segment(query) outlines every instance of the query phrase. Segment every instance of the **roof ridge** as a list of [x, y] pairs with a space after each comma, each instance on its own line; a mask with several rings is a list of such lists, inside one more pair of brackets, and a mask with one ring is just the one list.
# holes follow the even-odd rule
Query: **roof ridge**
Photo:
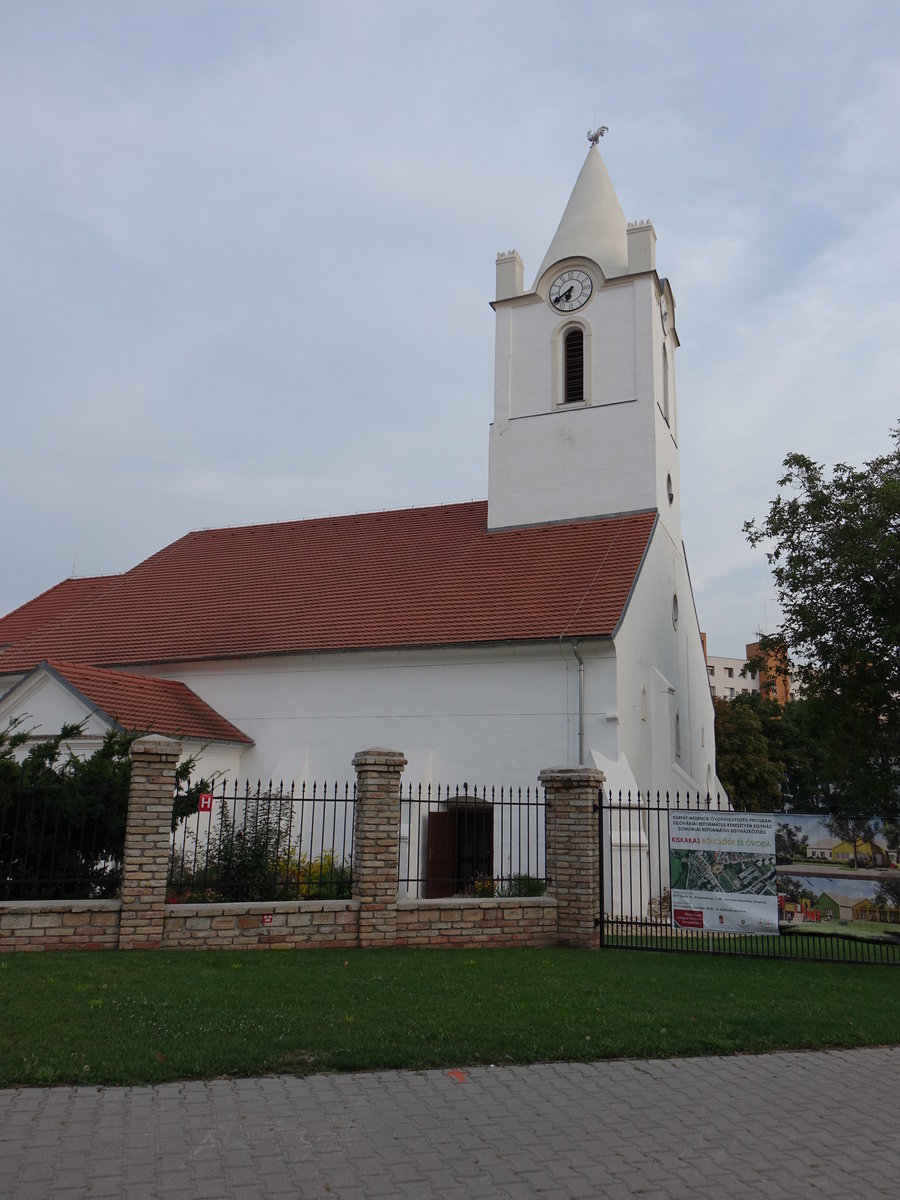
[[394, 509], [379, 509], [361, 510], [353, 513], [331, 514], [282, 520], [206, 527], [190, 531], [158, 553], [168, 550], [180, 542], [200, 536], [223, 532], [238, 532], [297, 527], [332, 522], [340, 522], [371, 518], [398, 516], [414, 513], [422, 513], [487, 505], [487, 499], [471, 499], [464, 501], [457, 501], [417, 506], [413, 505]]
[[0, 617], [0, 624], [61, 588], [72, 583], [88, 583], [103, 579], [111, 579], [117, 577], [117, 573], [109, 574], [101, 573], [96, 575], [80, 576], [68, 576], [47, 588], [30, 599], [25, 601]]

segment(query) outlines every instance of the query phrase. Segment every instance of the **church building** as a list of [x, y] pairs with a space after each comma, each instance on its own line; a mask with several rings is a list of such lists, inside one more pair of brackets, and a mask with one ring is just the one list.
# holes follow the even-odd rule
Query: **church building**
[[111, 724], [180, 737], [208, 774], [290, 781], [347, 779], [353, 753], [376, 744], [404, 752], [408, 782], [533, 786], [544, 767], [585, 764], [602, 768], [612, 789], [716, 793], [713, 706], [681, 533], [675, 306], [670, 284], [656, 272], [654, 226], [626, 221], [597, 146], [597, 131], [555, 234], [529, 288], [518, 253], [500, 253], [496, 263], [496, 345], [487, 501], [191, 532], [121, 575], [61, 583], [0, 621], [0, 727], [17, 716], [37, 735], [57, 733], [63, 721], [84, 721], [83, 748], [89, 751]]

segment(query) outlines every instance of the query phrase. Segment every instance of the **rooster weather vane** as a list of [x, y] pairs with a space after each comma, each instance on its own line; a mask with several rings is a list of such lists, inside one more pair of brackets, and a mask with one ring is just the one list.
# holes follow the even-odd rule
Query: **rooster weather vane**
[[608, 131], [608, 126], [602, 125], [593, 131], [587, 131], [587, 137], [592, 146], [597, 146], [599, 141]]

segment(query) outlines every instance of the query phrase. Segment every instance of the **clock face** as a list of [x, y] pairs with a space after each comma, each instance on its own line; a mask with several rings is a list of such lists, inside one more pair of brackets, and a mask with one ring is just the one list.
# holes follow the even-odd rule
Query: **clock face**
[[580, 308], [590, 299], [593, 288], [592, 281], [589, 275], [583, 270], [571, 270], [565, 272], [554, 280], [550, 287], [549, 298], [552, 307], [562, 312], [571, 312]]

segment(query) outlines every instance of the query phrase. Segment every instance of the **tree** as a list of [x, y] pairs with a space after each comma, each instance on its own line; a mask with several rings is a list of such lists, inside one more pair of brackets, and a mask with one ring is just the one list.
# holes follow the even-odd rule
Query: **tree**
[[781, 789], [785, 771], [784, 763], [772, 757], [759, 714], [751, 706], [717, 697], [714, 701], [717, 775], [723, 784], [734, 807], [743, 810], [766, 811], [781, 807]]
[[886, 845], [889, 850], [896, 852], [900, 851], [900, 821], [894, 820], [888, 820], [883, 822], [881, 830], [881, 836]]
[[881, 881], [874, 897], [875, 904], [881, 908], [900, 910], [900, 879], [891, 879]]
[[875, 824], [870, 818], [839, 813], [833, 813], [823, 822], [831, 835], [852, 846], [853, 858], [853, 864], [855, 868], [859, 867], [859, 854], [861, 849], [867, 845], [871, 846], [876, 836], [876, 829]]
[[[15, 721], [0, 731], [0, 897], [11, 899], [104, 898], [119, 894], [131, 772], [130, 748], [141, 733], [109, 729], [100, 747], [88, 758], [80, 759], [68, 747], [83, 731], [82, 725], [66, 725], [55, 735], [35, 741], [23, 752], [32, 736]], [[197, 810], [199, 793], [209, 787], [204, 779], [188, 784], [195, 760], [187, 759], [176, 770], [177, 799], [173, 795], [173, 827], [180, 817]]]
[[776, 856], [778, 861], [792, 862], [796, 858], [805, 858], [808, 850], [808, 835], [803, 832], [801, 826], [783, 822], [777, 825], [775, 836]]
[[835, 776], [832, 763], [838, 748], [830, 732], [820, 700], [803, 698], [783, 706], [775, 704], [778, 712], [764, 727], [778, 755], [785, 762], [786, 770], [783, 786], [784, 806], [799, 812], [830, 808], [832, 787], [830, 780]]
[[784, 617], [776, 634], [761, 639], [760, 656], [789, 653], [805, 696], [815, 702], [823, 736], [830, 739], [828, 804], [832, 809], [896, 812], [900, 740], [900, 426], [892, 432], [893, 450], [857, 468], [838, 463], [830, 473], [803, 454], [790, 454], [784, 461], [785, 473], [777, 484], [788, 492], [775, 497], [763, 522], [748, 521], [743, 528], [752, 546], [765, 543]]
[[796, 701], [785, 707], [764, 693], [746, 692], [727, 702], [738, 708], [749, 708], [759, 720], [761, 732], [767, 744], [769, 759], [780, 768], [779, 799], [777, 806], [801, 810], [822, 807], [821, 800], [828, 787], [823, 758], [825, 748], [822, 741], [819, 724], [810, 701]]
[[803, 901], [807, 902], [810, 907], [814, 907], [817, 899], [814, 893], [800, 883], [799, 879], [786, 875], [778, 875], [778, 888], [779, 894], [784, 895], [786, 899], [798, 905], [802, 905]]

